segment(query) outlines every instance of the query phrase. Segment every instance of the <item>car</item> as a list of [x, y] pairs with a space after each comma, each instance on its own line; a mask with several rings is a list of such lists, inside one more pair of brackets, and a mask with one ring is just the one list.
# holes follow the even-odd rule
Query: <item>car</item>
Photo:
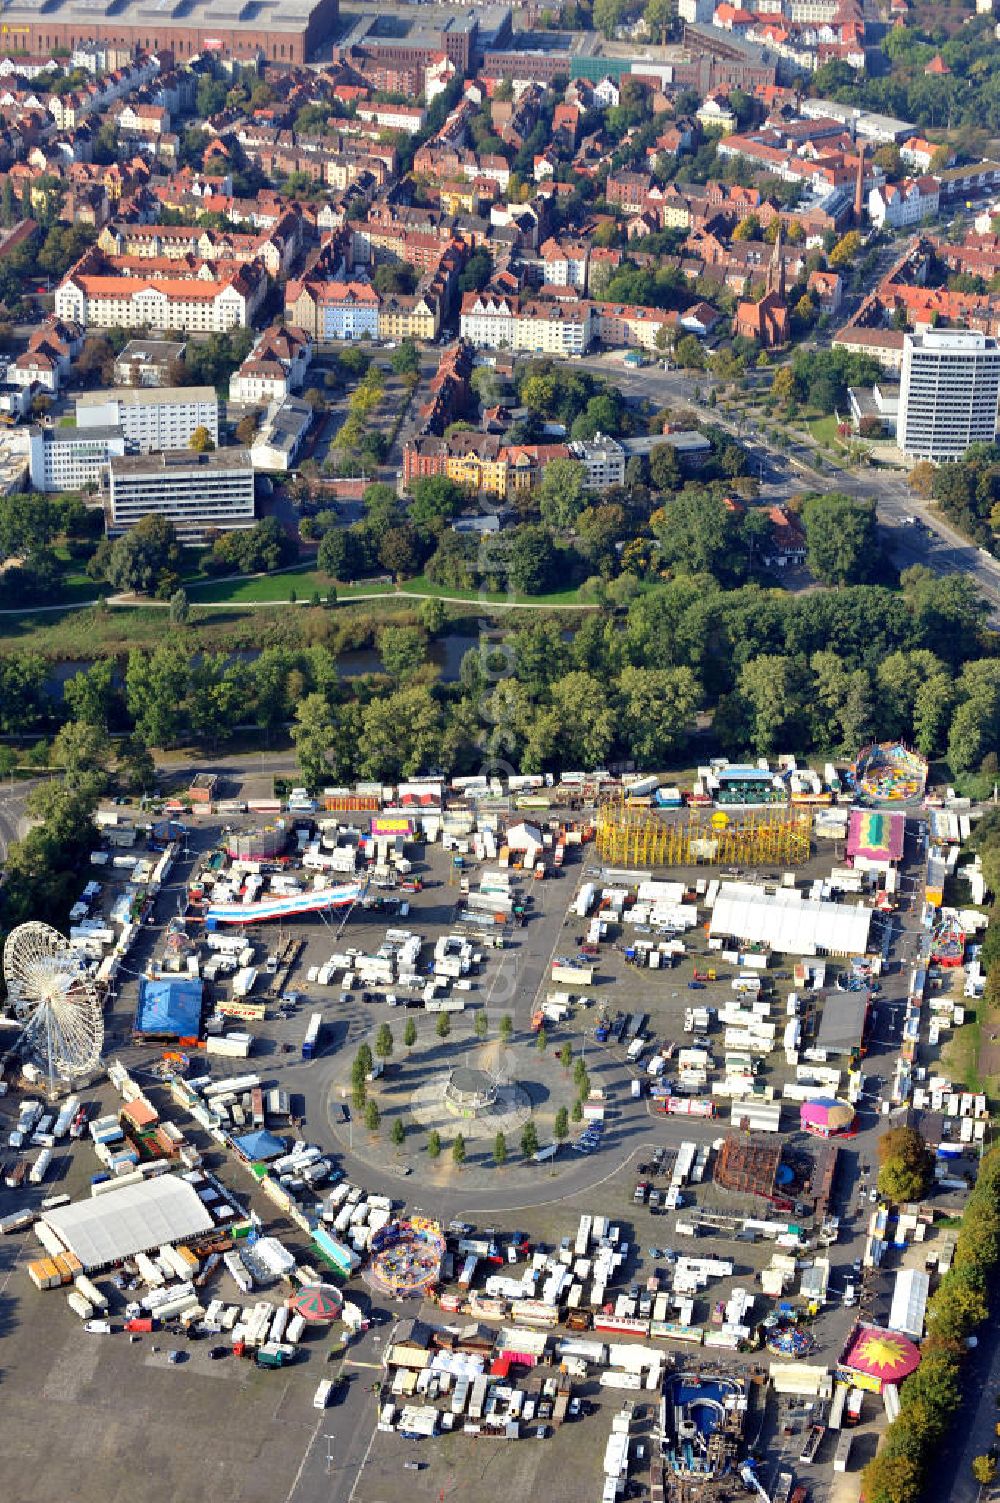
[[183, 1362], [186, 1358], [187, 1354], [180, 1350], [175, 1349], [168, 1352], [168, 1362], [172, 1365], [176, 1365]]
[[347, 1123], [351, 1121], [351, 1114], [350, 1107], [346, 1104], [341, 1104], [341, 1121]]
[[641, 1180], [634, 1186], [633, 1197], [633, 1202], [638, 1205], [644, 1204], [650, 1193], [650, 1186], [648, 1181]]
[[217, 1345], [209, 1349], [209, 1359], [214, 1361], [224, 1359], [232, 1349], [224, 1345]]
[[582, 1413], [582, 1407], [580, 1398], [572, 1398], [569, 1402], [567, 1411], [570, 1418], [575, 1418], [580, 1417]]
[[536, 1439], [543, 1440], [548, 1438], [550, 1431], [550, 1426], [542, 1424], [536, 1427], [534, 1434]]

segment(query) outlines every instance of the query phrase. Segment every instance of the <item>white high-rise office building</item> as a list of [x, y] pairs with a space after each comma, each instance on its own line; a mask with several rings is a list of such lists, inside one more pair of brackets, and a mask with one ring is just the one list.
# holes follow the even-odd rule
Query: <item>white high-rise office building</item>
[[909, 457], [940, 462], [958, 459], [972, 443], [993, 443], [997, 430], [998, 400], [1000, 396], [1000, 346], [994, 338], [978, 331], [945, 329], [905, 335], [901, 377], [897, 439], [898, 447]]

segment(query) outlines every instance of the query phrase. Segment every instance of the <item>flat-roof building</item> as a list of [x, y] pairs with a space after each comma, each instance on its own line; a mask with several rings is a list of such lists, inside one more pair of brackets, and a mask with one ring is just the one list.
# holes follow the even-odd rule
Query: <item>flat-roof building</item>
[[229, 448], [198, 454], [188, 450], [170, 450], [155, 455], [118, 457], [110, 463], [106, 519], [108, 535], [122, 534], [147, 514], [156, 513], [169, 517], [183, 541], [200, 541], [209, 531], [248, 528], [254, 524], [254, 471], [248, 450], [240, 448]]
[[38, 491], [56, 492], [101, 486], [105, 478], [109, 462], [126, 454], [126, 443], [120, 427], [105, 424], [86, 428], [75, 426], [47, 429], [31, 428], [28, 438], [29, 473], [32, 485]]
[[215, 445], [219, 441], [218, 401], [215, 389], [211, 386], [157, 387], [130, 387], [81, 394], [76, 400], [77, 423], [83, 430], [94, 426], [119, 426], [132, 452], [144, 453], [187, 446], [197, 428], [204, 428]]
[[114, 378], [118, 386], [168, 386], [172, 367], [184, 357], [186, 343], [162, 340], [138, 339], [129, 341], [114, 362]]
[[260, 57], [272, 62], [305, 63], [334, 30], [339, 16], [338, 0], [12, 0], [3, 9], [5, 48], [36, 54], [96, 41], [151, 53], [171, 52], [178, 61], [206, 52], [249, 62]]
[[897, 426], [897, 445], [910, 458], [939, 462], [959, 459], [972, 443], [993, 444], [997, 430], [998, 400], [1000, 396], [1000, 346], [995, 338], [976, 330], [936, 329], [920, 334], [905, 334]]

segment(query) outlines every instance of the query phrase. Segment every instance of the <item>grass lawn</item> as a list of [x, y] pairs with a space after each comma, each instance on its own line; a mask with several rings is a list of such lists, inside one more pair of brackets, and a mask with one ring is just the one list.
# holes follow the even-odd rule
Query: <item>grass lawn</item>
[[967, 1021], [958, 1029], [954, 1031], [943, 1047], [941, 1054], [941, 1062], [953, 1080], [960, 1081], [965, 1090], [976, 1093], [982, 1092], [986, 1085], [980, 1073], [980, 1056], [982, 1044], [982, 1025], [978, 1015], [973, 1021]]
[[835, 414], [828, 414], [811, 418], [805, 421], [804, 425], [816, 443], [822, 446], [835, 449], [843, 446], [837, 432], [839, 424]]
[[437, 586], [427, 580], [425, 576], [418, 576], [402, 587], [401, 593], [440, 597], [449, 597], [473, 603], [480, 601], [493, 605], [563, 605], [589, 609], [594, 608], [587, 602], [580, 602], [578, 588], [572, 588], [536, 596], [520, 596], [504, 593], [484, 594], [477, 590], [463, 590]]

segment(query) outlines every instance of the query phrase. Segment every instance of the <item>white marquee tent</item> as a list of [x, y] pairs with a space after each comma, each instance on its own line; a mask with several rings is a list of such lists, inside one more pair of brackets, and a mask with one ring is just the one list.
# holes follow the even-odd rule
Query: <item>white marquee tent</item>
[[78, 1258], [87, 1272], [102, 1269], [130, 1256], [211, 1231], [214, 1222], [192, 1184], [170, 1173], [140, 1182], [129, 1184], [103, 1194], [44, 1212], [43, 1220]]
[[825, 954], [841, 956], [863, 955], [867, 948], [872, 911], [862, 904], [850, 904], [810, 898], [797, 889], [778, 888], [775, 892], [749, 883], [724, 882], [720, 886], [713, 909], [710, 930], [712, 936], [734, 938], [744, 943], [762, 945], [779, 954], [810, 956]]

